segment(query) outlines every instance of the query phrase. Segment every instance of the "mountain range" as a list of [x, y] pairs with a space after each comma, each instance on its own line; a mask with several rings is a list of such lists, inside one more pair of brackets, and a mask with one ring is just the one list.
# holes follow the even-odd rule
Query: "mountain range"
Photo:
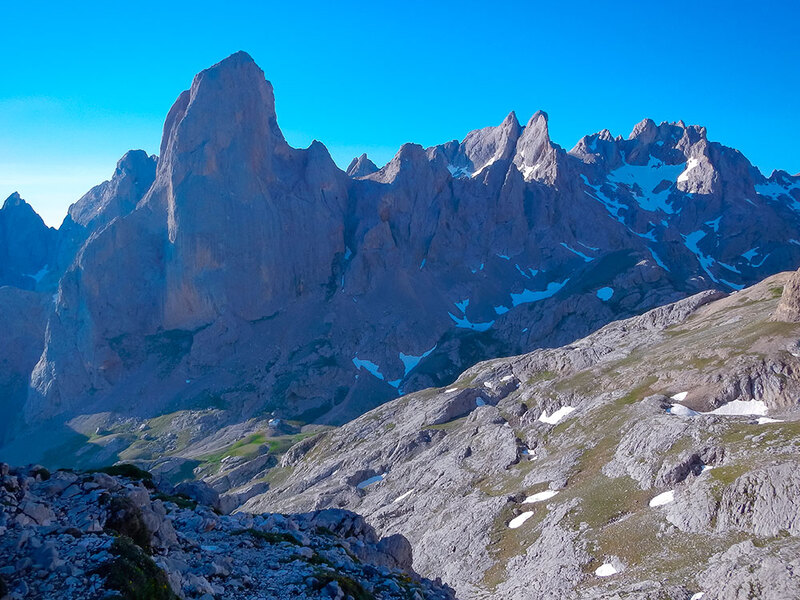
[[72, 205], [59, 230], [50, 229], [16, 193], [0, 210], [1, 283], [38, 294], [25, 301], [23, 292], [5, 290], [7, 304], [24, 303], [24, 318], [8, 326], [26, 342], [4, 349], [2, 378], [9, 382], [6, 403], [21, 408], [2, 434], [7, 441], [88, 414], [149, 417], [180, 410], [221, 409], [221, 423], [266, 415], [308, 423], [340, 424], [398, 395], [450, 381], [478, 360], [565, 344], [605, 324], [706, 289], [734, 290], [799, 264], [800, 178], [778, 171], [766, 179], [740, 152], [708, 140], [704, 127], [642, 120], [626, 140], [604, 131], [585, 137], [568, 153], [549, 139], [547, 114], [538, 112], [522, 127], [513, 111], [499, 125], [470, 132], [465, 139], [427, 148], [408, 143], [380, 170], [364, 154], [342, 172], [319, 141], [304, 150], [289, 147], [278, 126], [272, 87], [250, 57], [241, 51], [197, 75], [167, 115], [159, 158], [134, 150], [122, 157], [113, 176]]
[[[397, 564], [440, 594], [439, 577], [461, 598], [738, 598], [749, 589], [759, 597], [795, 598], [798, 532], [796, 420], [799, 364], [800, 276], [787, 273], [800, 267], [800, 176], [776, 170], [767, 178], [738, 151], [709, 140], [703, 126], [642, 120], [626, 139], [604, 131], [583, 137], [569, 152], [550, 140], [547, 113], [538, 111], [523, 125], [513, 111], [498, 124], [430, 148], [408, 143], [381, 169], [362, 153], [343, 172], [318, 140], [304, 150], [289, 146], [278, 124], [273, 88], [247, 53], [239, 52], [198, 74], [168, 112], [158, 157], [136, 149], [122, 156], [112, 176], [73, 203], [59, 229], [50, 228], [16, 192], [0, 208], [0, 398], [0, 459], [11, 463], [87, 469], [125, 461], [148, 469], [162, 490], [200, 478], [222, 513], [300, 512], [353, 510], [363, 517], [370, 544], [400, 534], [405, 555]], [[175, 593], [192, 595], [189, 574], [164, 559], [164, 572], [176, 574]], [[7, 478], [44, 495], [35, 468]], [[376, 585], [372, 571], [348, 564], [367, 587]], [[16, 496], [14, 522], [31, 527]], [[193, 530], [193, 516], [184, 513], [176, 522]], [[116, 490], [133, 484], [101, 481]]]

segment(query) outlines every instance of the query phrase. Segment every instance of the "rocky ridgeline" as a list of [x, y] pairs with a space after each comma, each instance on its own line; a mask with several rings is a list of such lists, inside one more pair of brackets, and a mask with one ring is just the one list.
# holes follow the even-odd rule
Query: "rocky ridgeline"
[[17, 469], [0, 462], [0, 580], [0, 596], [3, 600], [123, 598], [135, 599], [214, 598], [253, 600], [280, 598], [387, 599], [453, 599], [453, 592], [441, 583], [419, 578], [411, 568], [411, 547], [401, 535], [378, 538], [374, 530], [359, 516], [339, 509], [294, 515], [269, 514], [224, 516], [195, 499], [213, 498], [201, 484], [183, 486], [187, 495], [175, 495], [175, 489], [155, 489], [149, 474], [126, 465], [92, 473], [61, 471], [51, 473], [39, 466]]

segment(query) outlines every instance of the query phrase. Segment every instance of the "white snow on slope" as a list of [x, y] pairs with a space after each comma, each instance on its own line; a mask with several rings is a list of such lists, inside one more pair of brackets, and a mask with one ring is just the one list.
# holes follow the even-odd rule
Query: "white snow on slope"
[[357, 484], [357, 489], [364, 489], [367, 487], [377, 483], [384, 479], [385, 474], [380, 474], [369, 478]]
[[779, 423], [784, 421], [780, 419], [775, 419], [767, 417], [759, 417], [757, 421], [758, 424], [762, 424]]
[[411, 495], [414, 490], [413, 489], [406, 492], [394, 500], [393, 503], [397, 503], [400, 502], [406, 498]]
[[692, 417], [699, 415], [700, 413], [689, 408], [681, 404], [676, 403], [669, 406], [671, 407], [667, 409], [667, 413], [679, 416]]
[[553, 497], [559, 493], [555, 490], [545, 490], [547, 491], [540, 492], [527, 497], [523, 502], [523, 504], [541, 502], [549, 499]]
[[487, 331], [494, 324], [494, 320], [482, 323], [472, 323], [466, 316], [459, 318], [448, 311], [448, 314], [458, 328], [462, 328], [471, 329], [480, 332]]
[[685, 400], [688, 395], [688, 391], [684, 391], [671, 396], [671, 399], [675, 400], [677, 402], [681, 402]]
[[610, 563], [605, 563], [599, 567], [595, 570], [595, 574], [599, 577], [607, 577], [615, 574], [619, 571]]
[[473, 173], [468, 167], [456, 167], [450, 163], [447, 167], [452, 177], [457, 178], [467, 178], [472, 177]]
[[678, 177], [676, 181], [681, 182], [688, 181], [689, 177], [689, 172], [700, 164], [698, 159], [694, 158], [689, 158], [686, 164], [685, 169]]
[[626, 164], [608, 174], [608, 181], [617, 187], [624, 185], [633, 193], [637, 202], [642, 209], [652, 212], [659, 210], [672, 215], [675, 211], [668, 201], [672, 186], [666, 186], [658, 193], [654, 192], [664, 181], [675, 183], [684, 168], [684, 164], [667, 165], [654, 157], [650, 156], [648, 164], [641, 166]]
[[590, 257], [583, 253], [571, 247], [563, 241], [560, 245], [571, 252], [582, 258], [586, 262], [590, 262], [595, 259]]
[[723, 405], [705, 414], [720, 415], [758, 415], [762, 416], [766, 414], [767, 410], [766, 404], [762, 401], [754, 400], [746, 401], [738, 400], [734, 400]]
[[648, 247], [648, 249], [651, 255], [658, 266], [662, 268], [668, 272], [670, 272], [670, 270], [666, 265], [655, 252], [653, 249]]
[[364, 369], [371, 373], [372, 375], [381, 380], [384, 380], [384, 376], [380, 372], [379, 366], [373, 362], [368, 360], [359, 359], [356, 355], [352, 360], [353, 364], [355, 365], [358, 370]]
[[522, 513], [511, 520], [508, 525], [509, 528], [514, 529], [518, 528], [534, 514], [533, 511], [528, 511]]
[[597, 297], [603, 301], [608, 301], [613, 296], [614, 292], [613, 288], [609, 287], [601, 287], [596, 293]]
[[404, 378], [415, 368], [422, 359], [430, 355], [437, 347], [435, 344], [433, 347], [419, 356], [409, 355], [400, 352], [399, 357], [403, 364], [405, 369], [404, 374]]
[[666, 492], [659, 494], [651, 499], [649, 503], [649, 507], [657, 507], [665, 505], [674, 501], [674, 489]]
[[524, 289], [520, 294], [510, 293], [512, 304], [515, 307], [521, 304], [534, 302], [554, 296], [558, 292], [564, 287], [569, 280], [568, 278], [561, 282], [549, 282], [545, 290], [535, 291]]
[[555, 425], [568, 415], [576, 409], [570, 406], [565, 406], [560, 408], [556, 411], [550, 416], [548, 416], [546, 411], [542, 413], [538, 420], [550, 424]]

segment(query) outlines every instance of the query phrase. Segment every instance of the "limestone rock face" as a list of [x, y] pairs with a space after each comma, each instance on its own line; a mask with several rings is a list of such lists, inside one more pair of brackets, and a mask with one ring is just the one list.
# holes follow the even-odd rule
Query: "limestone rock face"
[[775, 312], [773, 319], [777, 321], [794, 322], [800, 322], [800, 270], [790, 278], [784, 287], [781, 295], [781, 299]]
[[15, 415], [20, 413], [27, 395], [30, 372], [40, 357], [45, 343], [45, 329], [48, 311], [52, 302], [50, 295], [38, 293], [3, 285], [0, 289], [0, 331], [2, 331], [2, 343], [0, 347], [0, 409], [6, 416], [0, 424], [0, 441], [4, 441], [10, 437]]

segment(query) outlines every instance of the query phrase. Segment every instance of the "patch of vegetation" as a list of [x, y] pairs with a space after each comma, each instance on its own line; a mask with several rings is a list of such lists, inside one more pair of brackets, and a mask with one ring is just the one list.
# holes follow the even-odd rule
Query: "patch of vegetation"
[[301, 433], [283, 436], [278, 436], [273, 438], [269, 438], [268, 443], [269, 451], [274, 454], [279, 455], [283, 454], [300, 441], [313, 436], [319, 432], [304, 432], [306, 433]]
[[648, 376], [643, 382], [639, 384], [622, 397], [615, 401], [615, 406], [624, 406], [636, 403], [649, 395], [652, 391], [652, 387], [658, 380], [658, 376]]
[[347, 576], [340, 573], [321, 570], [315, 573], [316, 582], [313, 587], [314, 591], [319, 591], [326, 587], [329, 583], [336, 582], [344, 593], [345, 597], [350, 596], [355, 600], [374, 600], [374, 595], [370, 594], [359, 582]]
[[568, 490], [581, 500], [580, 504], [575, 510], [575, 518], [578, 523], [584, 522], [593, 528], [601, 528], [647, 505], [648, 493], [641, 490], [633, 479], [628, 476], [624, 476], [616, 478], [609, 478], [598, 472], [577, 489]]
[[114, 540], [110, 549], [115, 559], [99, 567], [95, 572], [104, 578], [106, 586], [119, 592], [124, 600], [177, 600], [177, 596], [172, 592], [165, 574], [146, 553], [141, 550], [130, 538], [120, 537]]
[[[520, 505], [509, 501], [498, 513], [489, 532], [489, 543], [486, 548], [493, 561], [492, 566], [483, 573], [482, 584], [490, 590], [494, 589], [507, 578], [507, 566], [511, 559], [524, 553], [529, 546], [541, 535], [539, 526], [547, 513], [546, 507], [541, 505]], [[521, 527], [514, 529], [508, 528], [508, 524], [515, 516], [528, 511], [534, 511], [533, 515], [527, 519]]]
[[144, 522], [142, 513], [140, 508], [134, 504], [132, 500], [126, 497], [116, 496], [110, 499], [108, 510], [109, 514], [106, 524], [107, 529], [130, 540], [149, 554], [151, 550], [151, 534]]
[[151, 473], [132, 464], [128, 463], [124, 463], [90, 470], [90, 473], [98, 472], [113, 476], [125, 477], [134, 480], [140, 481], [149, 487], [153, 486], [153, 477]]
[[751, 465], [736, 464], [727, 466], [717, 467], [710, 471], [711, 478], [726, 486], [731, 484], [742, 475], [751, 470]]
[[255, 433], [237, 441], [226, 447], [213, 453], [203, 456], [201, 460], [206, 463], [219, 464], [226, 456], [238, 457], [253, 458], [259, 454], [259, 449], [267, 442], [267, 435], [264, 433]]
[[48, 469], [43, 467], [39, 467], [31, 471], [31, 475], [34, 477], [38, 477], [40, 480], [45, 481], [49, 479], [51, 475]]
[[231, 533], [234, 535], [249, 535], [258, 540], [260, 540], [270, 544], [276, 544], [284, 542], [294, 545], [302, 545], [296, 537], [287, 532], [267, 532], [250, 528], [251, 529], [243, 529], [235, 530]]
[[176, 504], [179, 508], [193, 510], [197, 507], [197, 502], [182, 494], [174, 494], [174, 495], [158, 492], [153, 495], [154, 499], [158, 499], [164, 502], [170, 502]]
[[556, 378], [558, 376], [555, 372], [548, 370], [542, 370], [544, 371], [539, 371], [532, 375], [525, 383], [526, 386], [545, 381], [549, 381]]

